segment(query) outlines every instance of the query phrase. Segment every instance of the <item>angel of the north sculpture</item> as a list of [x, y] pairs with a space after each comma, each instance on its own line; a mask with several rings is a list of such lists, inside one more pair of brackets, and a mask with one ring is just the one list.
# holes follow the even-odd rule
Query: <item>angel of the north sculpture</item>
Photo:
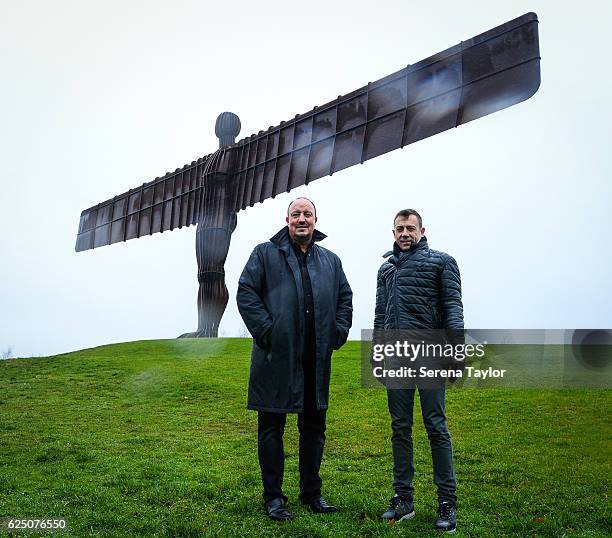
[[235, 142], [240, 129], [239, 117], [226, 111], [217, 118], [215, 131], [220, 140], [219, 149], [182, 167], [83, 211], [81, 215], [76, 244], [76, 252], [196, 224], [196, 252], [198, 268], [198, 330], [182, 336], [215, 337], [228, 300], [228, 293], [225, 283], [224, 266], [239, 211], [320, 178], [526, 100], [536, 92], [540, 83], [540, 64], [537, 15], [528, 13], [333, 100], [259, 133]]

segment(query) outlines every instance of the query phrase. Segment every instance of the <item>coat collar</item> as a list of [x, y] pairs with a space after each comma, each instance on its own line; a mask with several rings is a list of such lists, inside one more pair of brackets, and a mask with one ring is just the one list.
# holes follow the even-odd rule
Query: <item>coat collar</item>
[[[427, 249], [428, 245], [427, 240], [424, 235], [419, 242], [415, 245], [410, 248], [405, 254], [411, 254], [418, 250]], [[396, 260], [399, 259], [403, 251], [399, 247], [398, 243], [394, 241], [393, 249], [385, 253], [382, 257], [386, 258], [393, 255]]]
[[[289, 235], [287, 226], [283, 226], [275, 235], [270, 238], [270, 241], [288, 254], [291, 250], [291, 240]], [[315, 229], [313, 233], [313, 242], [321, 241], [327, 237], [325, 234], [316, 229]]]

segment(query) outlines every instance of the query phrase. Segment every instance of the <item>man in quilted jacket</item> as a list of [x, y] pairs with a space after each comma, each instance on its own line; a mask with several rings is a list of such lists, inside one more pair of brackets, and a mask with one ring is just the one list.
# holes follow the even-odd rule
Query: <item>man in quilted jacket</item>
[[[381, 266], [378, 273], [374, 330], [444, 329], [463, 329], [463, 312], [460, 275], [456, 261], [448, 254], [430, 249], [426, 238], [421, 216], [414, 209], [406, 209], [398, 212], [394, 220], [394, 239], [393, 250], [385, 254], [386, 261]], [[430, 443], [439, 504], [436, 528], [451, 533], [456, 531], [456, 484], [453, 461], [453, 450], [445, 414], [445, 388], [418, 388], [423, 419]], [[414, 471], [412, 431], [415, 388], [387, 388], [389, 412], [391, 416], [394, 487], [395, 493], [388, 510], [382, 516], [384, 520], [398, 522], [414, 517], [413, 488]]]

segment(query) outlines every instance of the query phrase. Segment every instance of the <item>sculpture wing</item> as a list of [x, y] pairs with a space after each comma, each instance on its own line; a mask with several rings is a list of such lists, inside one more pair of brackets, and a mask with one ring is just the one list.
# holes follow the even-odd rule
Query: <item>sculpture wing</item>
[[75, 249], [77, 252], [143, 236], [196, 224], [199, 219], [200, 198], [202, 193], [202, 172], [209, 155], [163, 176], [83, 211], [81, 215]]
[[540, 83], [540, 64], [537, 17], [534, 13], [529, 13], [504, 24], [343, 96], [259, 134], [243, 139], [234, 145], [238, 165], [232, 203], [236, 211], [351, 166], [526, 100], [536, 92]]

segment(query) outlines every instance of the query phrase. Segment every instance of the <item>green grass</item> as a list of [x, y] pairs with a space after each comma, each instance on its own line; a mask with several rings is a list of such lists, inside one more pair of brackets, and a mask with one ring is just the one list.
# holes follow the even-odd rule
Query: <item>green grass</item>
[[[73, 536], [273, 536], [304, 537], [437, 535], [432, 529], [436, 506], [429, 448], [419, 412], [415, 413], [416, 518], [394, 527], [378, 521], [392, 494], [390, 430], [385, 391], [360, 387], [359, 343], [350, 341], [334, 358], [326, 450], [322, 470], [325, 498], [341, 507], [341, 513], [330, 516], [312, 515], [298, 504], [297, 436], [295, 416], [289, 416], [286, 433], [285, 489], [296, 517], [293, 522], [277, 524], [263, 516], [256, 448], [256, 414], [245, 409], [249, 361], [250, 340], [239, 339], [146, 341], [112, 345], [46, 358], [0, 361], [0, 517], [67, 517]], [[459, 534], [466, 536], [612, 536], [610, 501], [611, 423], [611, 392], [603, 390], [564, 390], [458, 389], [447, 393], [447, 414], [455, 448], [459, 503], [458, 514]]]

